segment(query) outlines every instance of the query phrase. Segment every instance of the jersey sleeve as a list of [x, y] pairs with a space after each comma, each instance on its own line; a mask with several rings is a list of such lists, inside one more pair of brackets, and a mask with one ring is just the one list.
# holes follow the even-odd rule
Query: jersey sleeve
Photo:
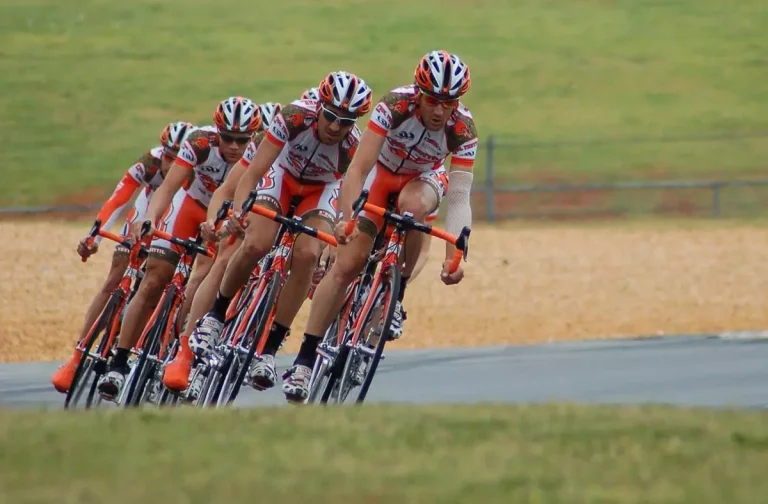
[[259, 145], [265, 136], [266, 132], [260, 132], [248, 145], [244, 153], [239, 162], [242, 166], [248, 167], [254, 159]]
[[393, 117], [392, 112], [386, 102], [380, 101], [375, 107], [368, 124], [368, 128], [377, 134], [385, 137], [392, 127], [392, 121]]
[[[97, 215], [97, 219], [101, 221], [101, 229], [110, 229], [123, 210], [130, 201], [134, 193], [142, 184], [143, 175], [140, 175], [145, 168], [140, 161], [131, 167], [125, 174], [109, 198], [101, 208]], [[101, 241], [101, 237], [97, 236], [95, 242], [98, 243]]]
[[471, 115], [458, 114], [457, 118], [449, 136], [449, 148], [452, 154], [451, 165], [459, 166], [465, 168], [473, 168], [477, 153], [478, 143], [477, 131]]
[[207, 131], [197, 130], [188, 134], [183, 143], [176, 158], [176, 163], [191, 170], [203, 160], [207, 159], [211, 148], [211, 140]]
[[264, 138], [271, 143], [281, 148], [288, 142], [295, 137], [306, 128], [307, 111], [293, 104], [288, 104], [279, 113], [275, 115], [266, 133]]

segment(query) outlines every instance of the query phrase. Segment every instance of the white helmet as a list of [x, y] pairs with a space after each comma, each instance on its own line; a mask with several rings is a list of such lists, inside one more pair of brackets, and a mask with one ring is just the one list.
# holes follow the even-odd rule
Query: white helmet
[[303, 100], [319, 100], [319, 95], [317, 87], [313, 87], [308, 89], [302, 93], [301, 98]]
[[435, 50], [425, 55], [421, 60], [415, 70], [415, 83], [425, 93], [445, 99], [455, 99], [461, 97], [469, 90], [471, 82], [469, 68], [457, 55], [440, 50]]
[[334, 106], [342, 110], [361, 116], [367, 113], [372, 108], [372, 92], [364, 80], [352, 74], [342, 71], [336, 71], [329, 74], [320, 83], [318, 87], [319, 99], [323, 102]]
[[164, 129], [161, 134], [160, 140], [163, 147], [177, 151], [180, 147], [182, 140], [186, 134], [193, 125], [188, 122], [181, 121], [177, 122], [169, 123]]
[[260, 113], [262, 122], [262, 129], [268, 129], [275, 115], [280, 112], [281, 108], [281, 104], [274, 102], [268, 102], [260, 105], [259, 108]]
[[247, 132], [252, 133], [259, 130], [262, 122], [258, 107], [254, 102], [247, 98], [237, 96], [230, 97], [221, 102], [214, 113], [214, 122], [219, 129], [234, 132]]

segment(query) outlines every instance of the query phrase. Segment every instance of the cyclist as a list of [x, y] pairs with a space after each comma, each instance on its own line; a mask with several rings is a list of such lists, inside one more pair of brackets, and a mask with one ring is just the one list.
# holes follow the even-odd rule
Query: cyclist
[[[121, 235], [127, 235], [132, 223], [143, 218], [152, 194], [160, 185], [176, 157], [184, 135], [193, 127], [191, 123], [180, 121], [167, 124], [160, 136], [160, 144], [144, 154], [127, 171], [108, 200], [104, 204], [96, 217], [101, 223], [102, 229], [109, 229], [121, 214], [138, 189], [138, 195], [123, 226]], [[83, 339], [104, 308], [111, 294], [118, 285], [128, 265], [128, 250], [119, 244], [114, 251], [109, 273], [100, 291], [96, 294], [87, 310], [79, 341]], [[80, 359], [80, 352], [76, 350], [71, 358], [55, 372], [52, 378], [53, 385], [59, 392], [67, 393], [71, 385]], [[101, 237], [97, 236], [91, 246], [86, 245], [89, 237], [82, 238], [77, 247], [78, 254], [84, 259], [97, 252]]]
[[[138, 239], [143, 221], [151, 221], [153, 230], [162, 217], [161, 230], [183, 239], [194, 238], [205, 219], [212, 194], [224, 181], [238, 162], [248, 164], [249, 154], [255, 151], [251, 140], [261, 126], [261, 118], [258, 106], [248, 98], [233, 96], [222, 101], [213, 114], [214, 125], [195, 129], [188, 133], [176, 159], [165, 179], [154, 195], [143, 220], [134, 223], [132, 233]], [[127, 363], [131, 348], [135, 345], [153, 308], [157, 303], [166, 284], [171, 280], [182, 250], [178, 247], [164, 240], [154, 239], [151, 244], [145, 277], [126, 310], [115, 355], [106, 374], [100, 378], [98, 388], [104, 398], [113, 399], [119, 394], [129, 370]], [[191, 275], [184, 289], [190, 299], [213, 262], [202, 254], [196, 260], [196, 275]]]
[[[472, 180], [472, 170], [477, 148], [477, 134], [472, 116], [459, 100], [470, 88], [470, 69], [457, 55], [442, 51], [432, 51], [422, 58], [415, 70], [415, 84], [395, 89], [378, 102], [361, 140], [359, 149], [344, 178], [340, 200], [340, 215], [334, 231], [339, 244], [335, 263], [319, 284], [315, 293], [303, 342], [294, 365], [308, 370], [314, 360], [317, 344], [341, 308], [346, 289], [362, 269], [370, 252], [374, 237], [383, 223], [380, 217], [362, 211], [358, 225], [351, 236], [345, 235], [345, 226], [351, 215], [353, 203], [364, 187], [369, 191], [369, 203], [385, 207], [389, 194], [399, 192], [398, 211], [411, 212], [416, 220], [423, 220], [438, 207], [441, 198], [440, 171], [447, 157], [451, 156], [450, 182], [446, 194], [446, 230], [457, 235], [464, 226], [471, 226], [471, 210], [469, 196]], [[402, 284], [391, 336], [397, 339], [402, 333], [402, 299], [425, 236], [413, 231], [407, 238]], [[448, 285], [457, 283], [464, 277], [461, 268], [449, 275], [448, 269], [455, 246], [447, 245], [441, 276], [442, 281]], [[304, 398], [308, 395], [307, 386], [289, 391]]]
[[313, 87], [306, 90], [302, 93], [301, 98], [303, 100], [318, 100], [320, 99], [319, 95], [318, 88]]
[[[285, 107], [276, 117], [248, 170], [241, 179], [236, 190], [235, 205], [239, 207], [258, 182], [257, 204], [285, 213], [293, 196], [303, 196], [295, 211], [308, 225], [330, 233], [336, 216], [335, 204], [341, 177], [349, 165], [357, 147], [360, 133], [354, 123], [371, 109], [371, 90], [363, 80], [348, 72], [336, 71], [328, 74], [318, 86], [319, 100], [298, 100]], [[259, 260], [271, 250], [279, 226], [271, 220], [253, 215], [247, 217], [243, 244], [231, 258], [210, 311], [200, 319], [189, 340], [190, 346], [196, 355], [205, 357], [215, 347], [223, 327], [224, 316], [233, 296], [246, 281]], [[307, 296], [312, 275], [321, 252], [320, 240], [303, 235], [297, 238], [292, 252], [291, 273], [282, 291], [274, 322], [262, 355], [254, 361], [249, 374], [250, 385], [260, 390], [274, 386], [276, 379], [274, 355], [289, 331], [289, 327]], [[296, 386], [301, 390], [309, 379], [309, 370], [292, 370], [286, 373], [284, 387], [289, 397]], [[187, 378], [190, 362], [187, 357], [177, 377], [180, 381]], [[229, 221], [233, 232], [240, 232], [239, 226], [234, 219]]]
[[[215, 260], [193, 297], [187, 297], [189, 320], [195, 321], [202, 317], [213, 302], [219, 285], [222, 279], [230, 257], [239, 246], [241, 240], [237, 240], [232, 246], [225, 241], [221, 243]], [[175, 359], [165, 368], [163, 379], [168, 389], [180, 391], [187, 388], [189, 372], [193, 356], [188, 344], [189, 335], [193, 328], [193, 324], [186, 323], [180, 338], [180, 349]], [[219, 241], [214, 229], [215, 216], [224, 201], [233, 198], [238, 182], [249, 164], [242, 162], [236, 164], [231, 173], [213, 194], [209, 206], [207, 220], [201, 227], [203, 237], [211, 241]], [[244, 159], [252, 159], [260, 143], [263, 139], [265, 130], [270, 126], [282, 107], [280, 103], [267, 102], [259, 107], [262, 120], [260, 131], [249, 146], [249, 151], [244, 155]], [[198, 390], [191, 390], [187, 397], [192, 400], [196, 399]], [[193, 269], [198, 267], [196, 263]]]

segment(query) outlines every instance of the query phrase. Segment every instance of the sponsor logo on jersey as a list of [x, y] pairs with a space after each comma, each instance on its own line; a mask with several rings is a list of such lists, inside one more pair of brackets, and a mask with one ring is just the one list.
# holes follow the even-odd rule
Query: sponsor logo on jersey
[[180, 151], [178, 155], [182, 160], [186, 161], [191, 164], [196, 164], [197, 158], [193, 150], [186, 143]]

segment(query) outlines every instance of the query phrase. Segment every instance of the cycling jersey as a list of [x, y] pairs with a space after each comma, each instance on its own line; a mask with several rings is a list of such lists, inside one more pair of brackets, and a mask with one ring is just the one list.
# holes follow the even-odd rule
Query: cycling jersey
[[316, 100], [296, 100], [282, 109], [274, 118], [265, 136], [266, 140], [283, 149], [273, 165], [303, 182], [331, 182], [340, 180], [346, 171], [357, 148], [361, 132], [355, 125], [340, 143], [333, 145], [327, 145], [320, 142], [316, 129], [320, 103]]
[[[115, 222], [138, 188], [146, 184], [142, 192], [143, 197], [136, 199], [142, 202], [147, 201], [152, 192], [158, 188], [164, 179], [161, 168], [161, 164], [163, 153], [163, 146], [157, 146], [140, 157], [135, 164], [130, 167], [116, 187], [109, 199], [104, 204], [96, 217], [101, 221], [101, 229], [109, 229]], [[96, 243], [101, 242], [101, 236], [95, 238]]]
[[[187, 135], [180, 149], [176, 162], [190, 170], [190, 176], [183, 188], [188, 196], [207, 209], [213, 193], [224, 181], [235, 163], [230, 164], [222, 156], [218, 147], [218, 134], [215, 126], [207, 126], [194, 129]], [[250, 142], [239, 162], [248, 167], [255, 154], [258, 143], [263, 136], [261, 132], [254, 140]]]
[[378, 158], [378, 163], [393, 172], [406, 174], [422, 172], [439, 168], [448, 155], [452, 156], [451, 164], [472, 168], [476, 155], [478, 141], [475, 125], [470, 111], [462, 104], [452, 111], [444, 129], [440, 131], [430, 131], [422, 123], [419, 116], [419, 92], [416, 86], [411, 85], [398, 88], [381, 98], [374, 109], [368, 127], [376, 133], [387, 138]]

